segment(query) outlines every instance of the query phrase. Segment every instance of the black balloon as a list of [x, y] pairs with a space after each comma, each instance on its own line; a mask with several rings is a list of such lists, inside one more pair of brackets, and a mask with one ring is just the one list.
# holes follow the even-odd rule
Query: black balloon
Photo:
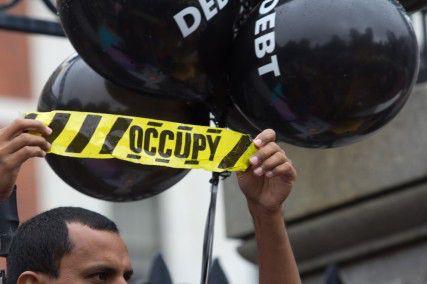
[[[415, 12], [421, 10], [426, 7], [427, 7], [427, 0], [398, 0], [399, 3], [404, 7], [406, 11], [411, 12]], [[261, 0], [241, 0], [246, 7], [251, 6], [252, 6], [261, 2]]]
[[[168, 99], [158, 98], [154, 99], [122, 88], [103, 78], [95, 72], [78, 57], [72, 57], [61, 65], [54, 73], [47, 83], [39, 100], [38, 110], [43, 112], [57, 110], [82, 111], [137, 116], [192, 124], [209, 125], [209, 115], [207, 111], [195, 103], [173, 101]], [[108, 160], [86, 159], [78, 159], [48, 154], [47, 160], [52, 169], [66, 182], [78, 191], [96, 198], [112, 201], [129, 201], [147, 198], [162, 192], [180, 181], [189, 171], [184, 170], [152, 166], [144, 166], [114, 159]]]
[[215, 95], [211, 101], [211, 110], [217, 122], [220, 127], [226, 127], [231, 129], [237, 131], [248, 134], [254, 138], [260, 133], [260, 129], [257, 128], [257, 126], [246, 119], [233, 103], [231, 97], [230, 82], [226, 79], [218, 82], [215, 87]]
[[256, 124], [254, 124], [249, 120], [238, 110], [236, 106], [231, 103], [226, 109], [226, 113], [224, 115], [224, 122], [227, 127], [233, 130], [248, 134], [254, 139], [262, 130], [263, 129], [258, 128]]
[[272, 128], [276, 130], [283, 141], [300, 146], [318, 148], [326, 148], [340, 146], [355, 142], [383, 126], [398, 114], [404, 105], [416, 80], [419, 66], [419, 53], [416, 37], [409, 18], [398, 2], [387, 0], [290, 0], [265, 0], [256, 8], [240, 31], [235, 43], [232, 66], [232, 99], [243, 116], [259, 129]]
[[405, 9], [409, 12], [415, 12], [421, 10], [426, 7], [427, 7], [427, 0], [399, 0], [399, 1]]
[[233, 34], [233, 24], [239, 9], [238, 2], [233, 0], [217, 0], [207, 1], [187, 0], [176, 1], [168, 0], [58, 0], [58, 10], [62, 24], [67, 35], [78, 52], [89, 65], [105, 77], [125, 87], [158, 95], [184, 99], [191, 98], [205, 99], [212, 94], [212, 88], [215, 78], [222, 75], [224, 67], [230, 52]]

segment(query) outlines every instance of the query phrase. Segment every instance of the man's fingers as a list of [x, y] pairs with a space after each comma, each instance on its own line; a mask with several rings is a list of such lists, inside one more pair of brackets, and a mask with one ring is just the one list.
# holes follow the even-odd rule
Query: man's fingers
[[3, 134], [5, 137], [5, 139], [10, 139], [16, 136], [25, 131], [30, 130], [37, 132], [41, 134], [46, 137], [50, 135], [52, 131], [51, 129], [46, 126], [41, 122], [36, 120], [26, 119], [17, 119], [10, 125], [4, 129]]
[[290, 162], [286, 162], [286, 163], [280, 165], [275, 168], [271, 171], [266, 174], [268, 178], [269, 177], [281, 176], [286, 178], [291, 182], [295, 181], [297, 177], [297, 173], [295, 169], [291, 163]]
[[272, 142], [271, 142], [257, 151], [257, 152], [250, 160], [251, 165], [254, 166], [260, 166], [263, 162], [269, 158], [277, 152], [283, 152], [280, 147], [276, 143]]
[[33, 158], [38, 157], [42, 158], [46, 156], [46, 152], [39, 147], [37, 146], [25, 146], [25, 147], [14, 153], [7, 158], [4, 162], [5, 166], [7, 166], [7, 168], [14, 169], [19, 168], [23, 163], [29, 159]]
[[266, 129], [268, 130], [265, 130], [257, 136], [254, 140], [254, 144], [259, 148], [271, 142], [275, 142], [276, 140], [276, 135], [275, 131], [271, 129]]
[[49, 142], [43, 137], [26, 133], [22, 133], [22, 134], [14, 138], [4, 149], [5, 153], [7, 154], [11, 154], [26, 146], [36, 146], [40, 147], [43, 151], [47, 152], [49, 151], [51, 146]]
[[269, 173], [271, 172], [277, 167], [287, 162], [285, 154], [281, 151], [278, 152], [277, 152], [272, 156], [265, 161], [264, 162], [261, 166], [262, 169], [264, 173], [268, 173], [268, 176], [272, 175]]

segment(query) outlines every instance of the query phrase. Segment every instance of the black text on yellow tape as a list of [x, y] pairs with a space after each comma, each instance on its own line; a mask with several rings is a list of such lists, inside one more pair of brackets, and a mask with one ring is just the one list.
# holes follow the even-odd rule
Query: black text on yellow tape
[[110, 159], [114, 158], [140, 164], [192, 169], [199, 168], [214, 172], [233, 171], [243, 171], [248, 168], [250, 157], [255, 153], [256, 149], [248, 135], [225, 129], [183, 124], [144, 118], [107, 114], [65, 111], [55, 111], [51, 112], [39, 112], [26, 114], [27, 118], [39, 120], [49, 126], [53, 131], [48, 140], [52, 144], [51, 153], [64, 156], [79, 158]]

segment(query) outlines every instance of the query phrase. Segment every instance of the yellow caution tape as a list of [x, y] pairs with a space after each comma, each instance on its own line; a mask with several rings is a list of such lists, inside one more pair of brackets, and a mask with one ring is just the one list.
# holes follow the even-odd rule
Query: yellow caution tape
[[171, 167], [176, 168], [194, 169], [199, 168], [214, 172], [235, 171], [243, 171], [248, 168], [250, 157], [257, 151], [249, 136], [227, 129], [215, 128], [177, 123], [152, 119], [119, 115], [65, 111], [53, 111], [51, 112], [38, 112], [26, 114], [26, 118], [39, 120], [50, 127], [53, 131], [48, 140], [52, 144], [51, 153], [63, 156], [79, 158], [109, 159], [114, 158], [140, 164]]

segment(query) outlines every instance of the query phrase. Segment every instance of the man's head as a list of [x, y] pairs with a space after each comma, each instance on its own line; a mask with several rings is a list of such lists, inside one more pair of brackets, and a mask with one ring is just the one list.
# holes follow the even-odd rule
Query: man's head
[[41, 283], [63, 284], [74, 283], [126, 283], [132, 273], [131, 265], [126, 246], [120, 237], [116, 225], [109, 219], [97, 213], [80, 208], [64, 207], [51, 210], [36, 216], [20, 226], [12, 242], [7, 262], [8, 272], [8, 284], [16, 283], [20, 284]]

